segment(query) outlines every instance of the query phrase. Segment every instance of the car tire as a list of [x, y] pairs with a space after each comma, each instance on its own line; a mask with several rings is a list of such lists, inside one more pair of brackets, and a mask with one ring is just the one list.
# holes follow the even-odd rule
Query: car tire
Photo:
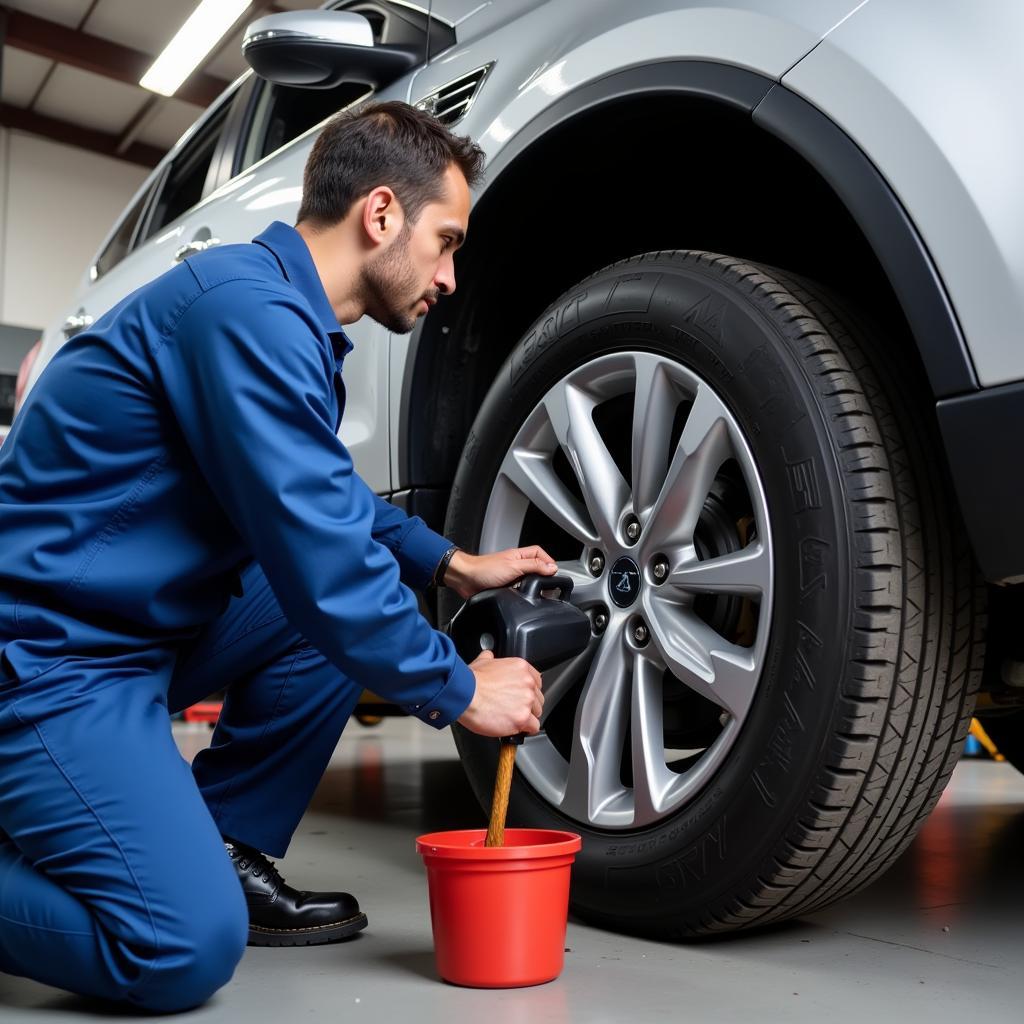
[[[451, 494], [445, 533], [467, 550], [478, 550], [485, 521], [499, 521], [498, 481], [514, 441], [549, 394], [603, 357], [652, 359], [717, 396], [756, 472], [738, 490], [761, 488], [770, 519], [772, 599], [768, 616], [755, 604], [756, 634], [765, 637], [753, 696], [724, 758], [667, 813], [632, 828], [621, 815], [610, 824], [562, 810], [541, 776], [522, 767], [532, 740], [522, 747], [509, 810], [510, 824], [574, 830], [584, 837], [573, 874], [572, 905], [576, 914], [605, 927], [662, 937], [695, 937], [757, 926], [816, 911], [865, 887], [901, 855], [935, 804], [961, 752], [980, 678], [986, 598], [958, 519], [921, 379], [884, 335], [824, 288], [772, 268], [702, 251], [647, 253], [609, 266], [569, 290], [541, 315], [508, 357], [481, 406], [464, 448]], [[498, 743], [456, 727], [455, 740], [472, 787], [485, 810], [491, 799]], [[608, 805], [628, 807], [628, 767], [606, 774]], [[687, 757], [708, 757], [731, 720], [723, 711], [717, 727], [701, 705], [705, 751]], [[587, 546], [577, 557], [568, 542], [554, 557], [586, 587]], [[701, 520], [719, 510], [705, 538], [724, 535], [717, 478], [703, 505]], [[537, 518], [529, 504], [521, 533], [506, 542], [538, 543]], [[599, 699], [599, 672], [576, 690], [576, 731], [587, 693]], [[638, 716], [635, 702], [623, 732], [625, 766]], [[580, 740], [566, 754], [568, 794]], [[442, 616], [451, 615], [458, 602], [442, 594]], [[644, 652], [631, 649], [634, 675]], [[630, 461], [619, 454], [630, 487]]]

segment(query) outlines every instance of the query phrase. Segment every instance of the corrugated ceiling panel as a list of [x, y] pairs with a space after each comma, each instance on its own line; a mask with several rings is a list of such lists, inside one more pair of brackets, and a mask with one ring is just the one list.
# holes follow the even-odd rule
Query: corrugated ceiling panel
[[88, 9], [90, 0], [4, 0], [4, 6], [21, 10], [40, 18], [74, 28], [76, 28]]
[[111, 133], [119, 133], [146, 100], [147, 94], [138, 88], [65, 65], [58, 65], [36, 104], [35, 109], [39, 113], [87, 127]]
[[19, 107], [25, 107], [30, 102], [47, 71], [52, 65], [51, 61], [26, 52], [7, 47], [3, 54], [3, 76], [1, 97], [3, 102]]
[[156, 57], [166, 46], [197, 6], [197, 0], [164, 0], [142, 3], [137, 0], [100, 0], [83, 27], [83, 31]]
[[163, 100], [151, 119], [146, 123], [139, 135], [139, 141], [165, 149], [169, 149], [201, 114], [202, 110], [198, 107], [173, 98]]

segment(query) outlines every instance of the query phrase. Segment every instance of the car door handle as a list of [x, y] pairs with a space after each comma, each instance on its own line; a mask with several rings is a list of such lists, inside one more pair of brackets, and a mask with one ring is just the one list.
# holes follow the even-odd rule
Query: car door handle
[[179, 263], [188, 257], [222, 243], [217, 237], [204, 240], [196, 240], [181, 246], [174, 252], [174, 262]]
[[61, 328], [66, 340], [72, 338], [77, 334], [91, 326], [94, 322], [94, 318], [83, 311], [79, 313], [68, 316]]

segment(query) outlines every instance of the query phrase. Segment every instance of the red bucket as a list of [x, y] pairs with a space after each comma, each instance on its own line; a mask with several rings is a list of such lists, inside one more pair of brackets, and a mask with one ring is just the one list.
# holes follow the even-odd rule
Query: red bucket
[[444, 980], [464, 986], [491, 988], [520, 987], [550, 982], [560, 974], [563, 966], [571, 867], [582, 841], [579, 835], [561, 831], [515, 828], [505, 830], [505, 846], [488, 848], [484, 844], [486, 829], [431, 833], [417, 838], [417, 848], [427, 867], [430, 909], [438, 973]]

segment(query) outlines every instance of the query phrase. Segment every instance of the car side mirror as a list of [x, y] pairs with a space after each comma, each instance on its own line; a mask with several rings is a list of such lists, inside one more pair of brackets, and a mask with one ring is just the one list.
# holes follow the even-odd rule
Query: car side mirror
[[346, 12], [313, 10], [284, 12], [266, 16], [251, 23], [245, 31], [242, 47], [243, 55], [257, 75], [275, 84], [304, 88], [329, 89], [348, 81], [365, 82], [378, 89], [385, 87], [423, 61], [423, 55], [413, 47], [375, 45], [370, 21], [362, 15]]

